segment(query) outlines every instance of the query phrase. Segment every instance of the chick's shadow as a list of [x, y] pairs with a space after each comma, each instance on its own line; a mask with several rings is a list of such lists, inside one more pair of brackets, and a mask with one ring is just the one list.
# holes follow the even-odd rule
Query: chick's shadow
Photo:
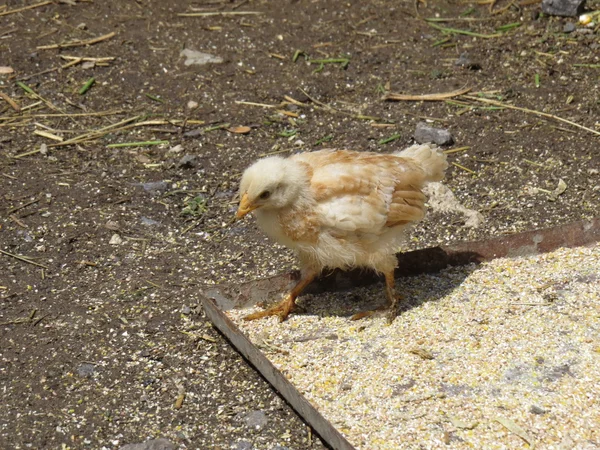
[[[398, 314], [419, 306], [428, 301], [436, 301], [444, 297], [454, 290], [472, 273], [483, 259], [478, 253], [470, 251], [449, 251], [440, 247], [435, 247], [398, 254], [398, 267], [395, 272], [396, 292], [403, 297], [398, 306]], [[388, 301], [386, 297], [383, 277], [368, 269], [356, 269], [348, 271], [337, 270], [323, 272], [320, 277], [308, 286], [297, 301], [298, 307], [294, 314], [318, 315], [322, 317], [331, 316], [350, 316], [359, 312], [371, 310], [387, 305]], [[437, 275], [448, 267], [465, 266], [462, 271], [453, 271], [451, 277], [441, 277]], [[431, 275], [415, 284], [415, 277], [426, 274]]]
[[[476, 268], [472, 264], [480, 263], [484, 259], [478, 252], [435, 247], [398, 254], [398, 267], [395, 272], [396, 284], [396, 291], [403, 296], [398, 313], [418, 306], [427, 301], [435, 301], [443, 297], [460, 285], [463, 281]], [[383, 278], [372, 271], [365, 269], [347, 271], [337, 270], [326, 271], [306, 288], [297, 301], [298, 306], [292, 314], [316, 315], [321, 317], [334, 316], [350, 316], [356, 313], [373, 309], [386, 305], [387, 301], [384, 288]], [[244, 309], [259, 305], [264, 308], [280, 301], [283, 293], [288, 292], [298, 281], [300, 275], [298, 271], [286, 274], [252, 281], [238, 285], [222, 285], [217, 288], [211, 289], [206, 294], [214, 298], [221, 310], [236, 309]], [[468, 270], [457, 271], [450, 276], [434, 275], [449, 267], [471, 265]], [[414, 286], [415, 275], [431, 274], [420, 287]]]

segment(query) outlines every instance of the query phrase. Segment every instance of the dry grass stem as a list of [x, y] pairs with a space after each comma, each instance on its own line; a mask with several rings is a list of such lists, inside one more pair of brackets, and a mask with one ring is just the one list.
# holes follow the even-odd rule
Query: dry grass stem
[[50, 139], [61, 142], [65, 140], [61, 137], [46, 131], [38, 130], [34, 130], [34, 134]]
[[452, 162], [452, 165], [465, 171], [475, 175], [477, 174], [476, 172], [466, 167], [455, 162]]
[[0, 98], [4, 99], [17, 113], [21, 112], [21, 109], [19, 105], [6, 94], [2, 92], [0, 92]]
[[[53, 3], [52, 1], [46, 1], [31, 5], [24, 7], [6, 11], [2, 12], [0, 12], [0, 16], [4, 16], [17, 13], [24, 11], [29, 10], [43, 6]], [[6, 4], [2, 6], [6, 7]]]
[[430, 94], [414, 95], [407, 94], [389, 93], [384, 97], [384, 100], [405, 101], [438, 101], [459, 96], [469, 92], [471, 88], [466, 87], [451, 92]]
[[69, 42], [60, 44], [53, 44], [45, 46], [38, 46], [37, 49], [42, 50], [51, 49], [68, 48], [84, 46], [91, 45], [107, 40], [115, 36], [116, 35], [115, 31], [107, 34], [94, 38], [88, 40], [78, 41]]
[[24, 262], [43, 268], [48, 269], [48, 266], [38, 263], [27, 258], [22, 256], [10, 253], [0, 249], [0, 253], [18, 260]]
[[276, 105], [266, 104], [253, 102], [241, 101], [235, 101], [236, 104], [244, 105], [249, 106], [254, 106], [266, 108], [275, 108], [278, 106]]
[[73, 56], [61, 55], [61, 58], [67, 60], [72, 61], [76, 60], [79, 62], [80, 61], [97, 62], [105, 62], [112, 61], [116, 59], [115, 57], [79, 57]]
[[253, 15], [259, 15], [263, 14], [262, 12], [252, 11], [224, 11], [220, 12], [203, 12], [181, 13], [177, 14], [177, 16], [182, 17], [201, 17], [222, 16], [230, 16]]
[[600, 132], [560, 117], [555, 115], [527, 108], [520, 107], [498, 101], [490, 99], [477, 97], [473, 96], [465, 95], [463, 97], [470, 100], [493, 105], [501, 107], [520, 111], [525, 112], [532, 114], [557, 120], [587, 131], [600, 136]]

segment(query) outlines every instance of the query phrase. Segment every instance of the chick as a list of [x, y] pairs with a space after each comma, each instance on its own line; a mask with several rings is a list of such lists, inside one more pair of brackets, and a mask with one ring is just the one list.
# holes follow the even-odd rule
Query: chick
[[446, 157], [435, 145], [412, 145], [399, 153], [387, 154], [341, 150], [324, 150], [299, 154], [286, 158], [275, 156], [262, 159], [250, 166], [243, 174], [240, 185], [240, 202], [236, 217], [241, 218], [251, 212], [255, 214], [259, 227], [272, 239], [294, 250], [300, 261], [301, 279], [281, 302], [268, 309], [246, 316], [246, 321], [274, 315], [284, 321], [295, 306], [295, 301], [302, 291], [323, 269], [367, 267], [385, 276], [390, 322], [396, 316], [398, 299], [394, 287], [394, 270], [397, 266], [396, 253], [404, 240], [411, 225], [424, 218], [426, 197], [422, 191], [427, 182], [442, 181], [447, 166]]

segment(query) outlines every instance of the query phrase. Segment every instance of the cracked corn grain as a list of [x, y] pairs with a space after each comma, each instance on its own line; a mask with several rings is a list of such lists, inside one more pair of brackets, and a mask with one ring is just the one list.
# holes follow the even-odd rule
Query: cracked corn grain
[[388, 327], [384, 316], [376, 316], [357, 322], [348, 320], [349, 314], [372, 307], [383, 300], [380, 286], [305, 298], [302, 311], [280, 324], [274, 317], [252, 323], [238, 320], [249, 311], [231, 311], [235, 322], [319, 411], [358, 449], [442, 448], [447, 449], [480, 448], [491, 449], [526, 448], [529, 442], [539, 449], [572, 448], [598, 448], [600, 444], [600, 325], [600, 244], [590, 247], [563, 249], [542, 255], [512, 259], [498, 259], [482, 265], [451, 268], [439, 273], [398, 280], [398, 292], [403, 292], [409, 307]]

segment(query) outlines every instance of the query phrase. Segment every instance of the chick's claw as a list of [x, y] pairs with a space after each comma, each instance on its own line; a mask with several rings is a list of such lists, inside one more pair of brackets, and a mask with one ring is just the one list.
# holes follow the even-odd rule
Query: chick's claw
[[278, 316], [281, 323], [286, 320], [292, 310], [294, 309], [295, 305], [294, 299], [288, 294], [284, 300], [270, 308], [263, 311], [259, 311], [248, 315], [242, 318], [243, 320], [250, 321], [259, 319], [270, 316]]

